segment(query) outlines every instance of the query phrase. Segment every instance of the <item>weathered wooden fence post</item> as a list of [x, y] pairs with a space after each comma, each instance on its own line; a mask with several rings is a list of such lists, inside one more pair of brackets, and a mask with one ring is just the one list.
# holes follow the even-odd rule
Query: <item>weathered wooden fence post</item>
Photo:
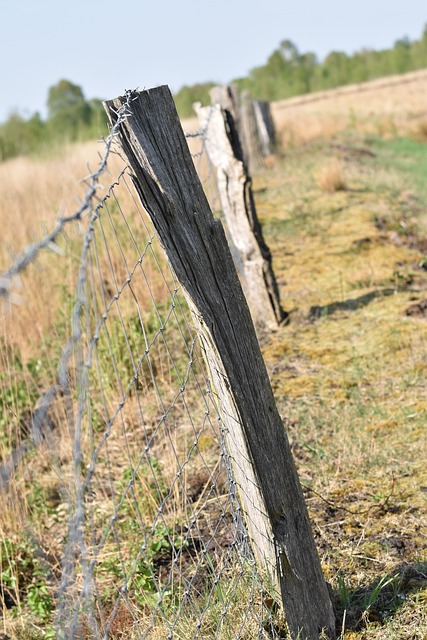
[[242, 285], [257, 329], [270, 329], [275, 328], [286, 319], [287, 315], [282, 308], [277, 284], [272, 267], [272, 258], [269, 248], [265, 242], [257, 215], [252, 190], [252, 183], [240, 156], [239, 140], [231, 114], [216, 104], [210, 107], [202, 107], [194, 105], [199, 121], [208, 155], [216, 171], [218, 188], [223, 212], [227, 223], [228, 235], [233, 247], [232, 253], [242, 280]]
[[219, 104], [224, 110], [228, 111], [232, 114], [235, 124], [237, 130], [240, 131], [241, 124], [240, 123], [240, 99], [237, 86], [236, 84], [228, 84], [215, 86], [209, 91], [212, 105]]
[[266, 158], [274, 154], [276, 145], [276, 138], [274, 122], [272, 116], [269, 102], [254, 99], [253, 104], [262, 151], [264, 158]]
[[[132, 111], [120, 127], [121, 143], [133, 172], [133, 181], [142, 203], [151, 218], [170, 262], [185, 292], [199, 331], [213, 386], [217, 394], [226, 437], [244, 514], [261, 571], [269, 572], [281, 593], [286, 617], [293, 638], [317, 640], [321, 629], [334, 638], [334, 615], [313, 539], [307, 512], [287, 438], [277, 409], [248, 308], [234, 266], [221, 223], [214, 219], [197, 175], [168, 86], [133, 94]], [[118, 111], [127, 98], [120, 97], [105, 103], [111, 121], [116, 122]]]
[[239, 134], [242, 140], [242, 145], [247, 155], [248, 163], [247, 167], [250, 175], [253, 176], [256, 171], [263, 167], [264, 163], [264, 159], [261, 141], [258, 129], [254, 106], [254, 102], [247, 91], [243, 91], [240, 97], [241, 125], [241, 130]]
[[253, 175], [255, 171], [263, 166], [265, 158], [270, 156], [274, 153], [275, 137], [274, 126], [269, 103], [252, 99], [246, 90], [240, 96], [236, 84], [230, 84], [213, 87], [210, 91], [212, 105], [218, 104], [233, 117], [236, 129], [240, 142], [243, 161], [249, 175]]
[[256, 170], [262, 166], [263, 162], [261, 149], [252, 102], [247, 93], [240, 96], [236, 84], [230, 84], [213, 87], [210, 91], [211, 101], [213, 105], [218, 104], [232, 117], [239, 142], [241, 159], [248, 174], [253, 175]]

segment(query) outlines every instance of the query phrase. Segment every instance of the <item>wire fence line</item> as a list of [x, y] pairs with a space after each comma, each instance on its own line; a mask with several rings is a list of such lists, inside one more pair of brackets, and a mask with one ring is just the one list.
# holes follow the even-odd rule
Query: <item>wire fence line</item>
[[89, 187], [81, 204], [75, 212], [70, 216], [58, 218], [57, 223], [54, 229], [40, 240], [29, 246], [14, 260], [12, 265], [2, 275], [0, 281], [0, 296], [4, 297], [9, 294], [13, 279], [23, 271], [27, 266], [35, 261], [39, 252], [48, 247], [52, 248], [55, 241], [70, 223], [78, 221], [89, 211], [93, 209], [93, 203], [96, 198], [99, 186], [98, 180], [106, 170], [108, 158], [112, 150], [112, 146], [123, 119], [129, 115], [128, 106], [130, 105], [126, 104], [118, 115], [118, 121], [113, 128], [105, 142], [105, 150], [98, 167], [95, 172], [90, 174], [84, 181]]
[[[2, 461], [1, 472], [3, 494], [7, 495], [30, 466], [34, 475], [40, 474], [59, 496], [56, 506], [48, 513], [33, 508], [28, 526], [49, 569], [39, 581], [51, 603], [48, 616], [39, 620], [47, 637], [70, 638], [282, 638], [283, 621], [273, 607], [269, 589], [258, 573], [244, 524], [219, 409], [208, 379], [196, 332], [181, 289], [132, 184], [126, 164], [121, 161], [116, 143], [120, 125], [132, 112], [132, 95], [130, 91], [108, 138], [97, 170], [85, 179], [88, 190], [75, 214], [59, 219], [53, 231], [19, 255], [0, 280], [0, 295], [13, 301], [13, 282], [44, 249], [51, 247], [70, 225], [86, 220], [86, 230], [80, 239], [81, 253], [72, 318], [71, 337], [62, 350], [56, 380], [41, 394], [31, 416], [28, 438]], [[189, 134], [188, 139], [212, 208], [219, 211], [214, 176], [204, 150], [204, 131]], [[100, 179], [115, 174], [107, 189], [101, 187]], [[22, 586], [21, 597], [29, 596], [29, 586]], [[4, 606], [8, 589], [1, 589]]]

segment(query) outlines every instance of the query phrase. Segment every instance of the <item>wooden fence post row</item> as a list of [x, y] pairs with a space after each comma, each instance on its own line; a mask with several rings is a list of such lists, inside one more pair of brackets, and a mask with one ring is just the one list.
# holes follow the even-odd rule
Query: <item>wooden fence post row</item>
[[[133, 112], [122, 124], [120, 130], [121, 143], [133, 172], [133, 181], [142, 203], [152, 220], [170, 262], [185, 292], [199, 332], [213, 387], [216, 392], [243, 511], [261, 574], [266, 571], [273, 577], [282, 599], [287, 622], [293, 638], [316, 640], [322, 628], [330, 638], [334, 638], [334, 615], [313, 539], [307, 512], [290, 449], [275, 402], [247, 304], [243, 294], [221, 223], [214, 219], [193, 164], [170, 91], [166, 86], [134, 94]], [[113, 123], [125, 98], [121, 96], [104, 104]]]
[[224, 110], [232, 115], [241, 145], [241, 158], [245, 165], [247, 171], [251, 176], [258, 169], [264, 165], [265, 158], [273, 154], [275, 147], [275, 132], [269, 102], [253, 101], [246, 90], [240, 96], [236, 84], [229, 84], [213, 87], [210, 92], [211, 103], [220, 105]]
[[240, 275], [244, 292], [253, 316], [256, 327], [260, 329], [274, 329], [286, 319], [287, 315], [282, 308], [277, 284], [272, 265], [272, 258], [269, 248], [265, 242], [257, 215], [252, 190], [252, 183], [240, 155], [240, 142], [233, 117], [218, 104], [206, 108], [195, 103], [194, 108], [198, 117], [208, 155], [216, 171], [218, 188], [222, 209], [227, 223], [228, 237], [235, 264]]

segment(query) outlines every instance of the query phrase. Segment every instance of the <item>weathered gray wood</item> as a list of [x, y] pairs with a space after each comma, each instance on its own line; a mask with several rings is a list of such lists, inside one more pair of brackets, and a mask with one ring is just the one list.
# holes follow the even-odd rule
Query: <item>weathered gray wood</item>
[[259, 166], [258, 160], [251, 157], [251, 150], [247, 142], [249, 137], [243, 133], [248, 128], [248, 119], [247, 114], [243, 114], [241, 98], [238, 91], [237, 85], [233, 84], [214, 86], [210, 91], [212, 105], [218, 104], [232, 120], [234, 124], [234, 129], [236, 133], [235, 152], [239, 160], [243, 162], [247, 173], [252, 174], [255, 168]]
[[263, 236], [257, 215], [252, 191], [251, 180], [247, 173], [243, 162], [239, 159], [238, 139], [231, 114], [227, 112], [218, 104], [208, 107], [194, 105], [204, 137], [207, 152], [216, 171], [218, 188], [223, 212], [227, 222], [228, 236], [233, 248], [232, 253], [241, 278], [243, 288], [256, 326], [260, 329], [274, 329], [285, 320], [287, 316], [281, 307], [279, 291], [272, 267], [272, 256]]
[[248, 171], [251, 176], [264, 166], [264, 157], [261, 140], [257, 123], [254, 102], [247, 91], [243, 91], [240, 98], [241, 122], [239, 133], [242, 140], [242, 145], [248, 160]]
[[[313, 539], [307, 512], [290, 449], [275, 402], [250, 315], [233, 263], [221, 223], [214, 219], [194, 167], [169, 88], [158, 88], [133, 94], [132, 113], [121, 126], [120, 132], [123, 149], [133, 170], [133, 180], [141, 201], [151, 218], [170, 262], [186, 294], [199, 330], [214, 387], [218, 395], [224, 428], [233, 463], [233, 468], [253, 546], [262, 567], [271, 573], [281, 592], [286, 616], [292, 636], [316, 640], [323, 627], [332, 639], [334, 635], [334, 616]], [[126, 98], [120, 97], [104, 103], [112, 123]]]
[[270, 103], [265, 101], [258, 100], [254, 100], [253, 104], [256, 122], [262, 150], [264, 158], [268, 157], [274, 154], [276, 141], [274, 122], [271, 113]]
[[212, 105], [219, 104], [224, 110], [228, 111], [232, 114], [237, 130], [240, 130], [240, 99], [238, 89], [236, 84], [228, 84], [215, 86], [209, 91]]
[[211, 105], [218, 104], [233, 117], [240, 144], [241, 152], [239, 159], [243, 160], [248, 173], [252, 175], [264, 165], [264, 159], [274, 154], [275, 142], [275, 131], [269, 103], [264, 101], [254, 101], [246, 90], [240, 96], [236, 85], [232, 83], [213, 87], [210, 91]]

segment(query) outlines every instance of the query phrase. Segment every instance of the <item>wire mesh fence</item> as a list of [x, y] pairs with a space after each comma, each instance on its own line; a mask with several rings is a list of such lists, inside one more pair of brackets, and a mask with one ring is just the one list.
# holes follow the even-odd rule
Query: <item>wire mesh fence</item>
[[[115, 140], [120, 122], [132, 112], [131, 93], [106, 143], [99, 167], [86, 178], [87, 192], [75, 214], [59, 219], [53, 231], [25, 250], [2, 275], [0, 292], [5, 301], [4, 314], [20, 313], [20, 307], [8, 308], [7, 300], [12, 301], [18, 277], [47, 248], [54, 249], [55, 261], [63, 251], [81, 252], [74, 296], [70, 294], [67, 303], [71, 309], [72, 325], [61, 353], [58, 344], [51, 344], [50, 360], [58, 353], [57, 375], [42, 390], [39, 384], [20, 439], [14, 438], [2, 449], [1, 486], [3, 546], [1, 596], [5, 611], [25, 605], [32, 616], [30, 624], [40, 630], [40, 637], [77, 638], [281, 638], [283, 623], [274, 608], [269, 586], [258, 574], [242, 515], [220, 414], [210, 386], [197, 337], [181, 288], [167, 261], [149, 219], [139, 201]], [[215, 182], [204, 149], [202, 131], [189, 133], [190, 148], [213, 209], [218, 210]], [[24, 533], [29, 543], [24, 553], [17, 539], [21, 533], [10, 533], [19, 503], [24, 514]], [[14, 410], [20, 425], [23, 417], [13, 393], [10, 402], [2, 400], [3, 425]], [[18, 578], [17, 549], [26, 557], [29, 578]], [[5, 616], [4, 627], [10, 637], [20, 637], [13, 623]], [[7, 567], [15, 569], [14, 579], [7, 578]]]

